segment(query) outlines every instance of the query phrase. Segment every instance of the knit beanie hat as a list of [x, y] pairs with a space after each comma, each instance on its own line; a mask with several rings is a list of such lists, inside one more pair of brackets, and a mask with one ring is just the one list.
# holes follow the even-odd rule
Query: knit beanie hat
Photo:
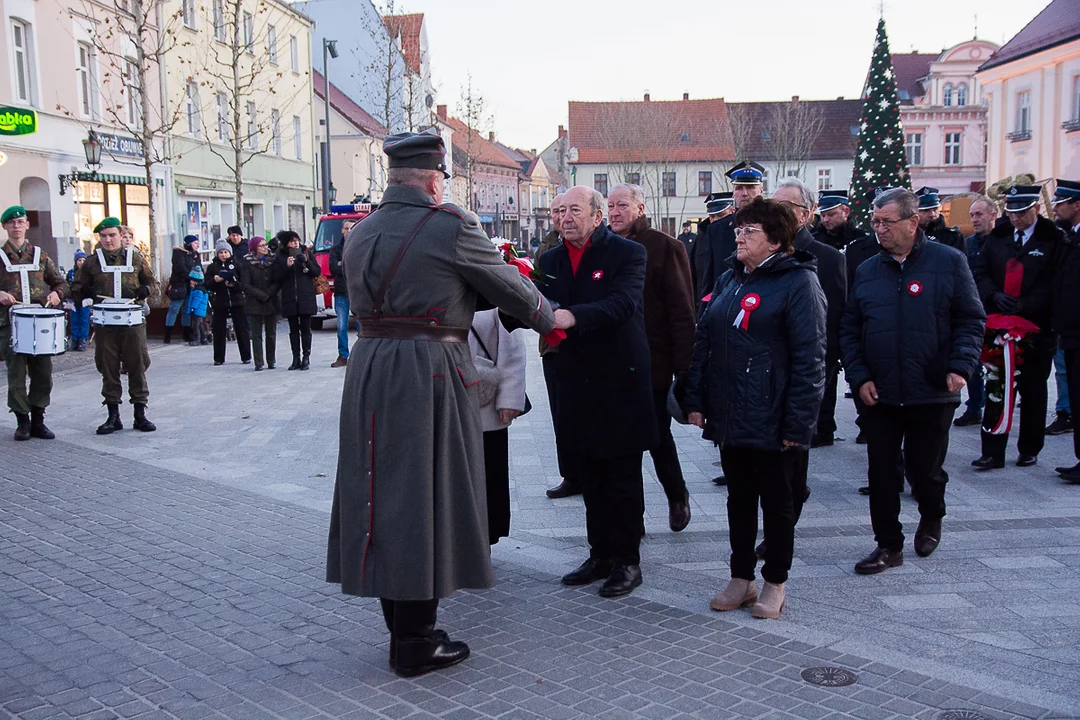
[[232, 252], [232, 248], [228, 242], [224, 239], [219, 239], [215, 244], [215, 251], [225, 251]]
[[185, 247], [189, 247], [199, 240], [197, 236], [193, 235], [187, 235], [184, 237], [183, 244]]
[[204, 273], [201, 267], [196, 264], [189, 273], [189, 278], [201, 280], [204, 279]]
[[248, 240], [247, 244], [250, 252], [255, 253], [258, 246], [261, 242], [265, 242], [265, 238], [258, 236], [254, 236]]
[[74, 256], [74, 262], [76, 262], [80, 259], [83, 259], [87, 257], [85, 252], [81, 249], [76, 249]]

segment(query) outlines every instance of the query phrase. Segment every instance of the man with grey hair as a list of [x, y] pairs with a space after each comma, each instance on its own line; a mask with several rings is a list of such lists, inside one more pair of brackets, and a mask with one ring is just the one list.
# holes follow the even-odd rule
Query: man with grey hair
[[663, 488], [669, 504], [669, 527], [677, 533], [689, 524], [691, 513], [688, 494], [671, 429], [671, 417], [667, 409], [667, 396], [674, 377], [680, 377], [689, 369], [695, 340], [695, 309], [689, 260], [684, 246], [680, 241], [651, 227], [645, 212], [645, 195], [640, 185], [618, 184], [609, 191], [607, 204], [609, 225], [612, 231], [645, 247], [647, 255], [644, 301], [645, 328], [650, 349], [652, 391], [660, 438], [659, 444], [650, 450], [657, 477]]
[[564, 243], [540, 256], [538, 288], [556, 306], [555, 321], [567, 334], [553, 355], [557, 441], [583, 491], [590, 556], [581, 566], [561, 579], [566, 586], [586, 585], [603, 579], [599, 594], [607, 598], [627, 595], [642, 583], [639, 557], [644, 515], [642, 452], [656, 446], [659, 439], [650, 382], [650, 350], [645, 328], [644, 302], [647, 251], [643, 246], [612, 233], [603, 220], [604, 197], [591, 188], [576, 185], [565, 194], [566, 211], [559, 226]]
[[[968, 264], [973, 274], [986, 239], [994, 229], [999, 213], [996, 203], [988, 197], [979, 194], [971, 203], [969, 213], [974, 233], [965, 239]], [[967, 384], [968, 398], [965, 411], [953, 422], [957, 427], [973, 426], [981, 423], [984, 404], [983, 370], [980, 363]]]
[[979, 363], [986, 317], [965, 258], [942, 244], [929, 241], [919, 226], [918, 198], [906, 189], [890, 189], [874, 199], [872, 225], [883, 251], [859, 265], [842, 320], [840, 342], [847, 378], [865, 405], [861, 418], [867, 442], [870, 512], [877, 548], [854, 566], [857, 574], [874, 574], [903, 564], [904, 536], [899, 518], [904, 472], [897, 461], [906, 446], [905, 467], [919, 506], [920, 519], [914, 543], [917, 556], [928, 557], [940, 542], [947, 474], [943, 470], [953, 414], [960, 401], [960, 392]]

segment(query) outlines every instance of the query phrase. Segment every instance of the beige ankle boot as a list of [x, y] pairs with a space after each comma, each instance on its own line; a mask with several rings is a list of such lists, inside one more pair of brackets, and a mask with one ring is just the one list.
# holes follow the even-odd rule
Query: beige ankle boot
[[709, 604], [714, 611], [728, 611], [753, 605], [758, 598], [756, 582], [744, 579], [732, 578], [725, 589], [716, 595]]
[[763, 585], [761, 596], [752, 609], [752, 616], [756, 618], [771, 619], [778, 619], [785, 603], [785, 584], [773, 584], [766, 581]]

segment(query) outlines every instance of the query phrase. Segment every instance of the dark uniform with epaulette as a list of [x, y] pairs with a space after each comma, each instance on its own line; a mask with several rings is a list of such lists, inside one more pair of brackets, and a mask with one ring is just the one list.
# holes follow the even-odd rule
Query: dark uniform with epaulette
[[[7, 372], [9, 410], [17, 416], [16, 440], [26, 440], [32, 437], [52, 440], [55, 435], [43, 424], [44, 410], [50, 403], [52, 384], [52, 356], [16, 354], [11, 345], [11, 333], [10, 308], [0, 306], [0, 351], [5, 361]], [[9, 239], [1, 248], [7, 262], [0, 263], [0, 290], [13, 295], [19, 304], [43, 306], [54, 291], [62, 301], [68, 291], [67, 283], [49, 256], [26, 240], [19, 249]], [[28, 297], [24, 297], [20, 272], [7, 270], [7, 266], [33, 265], [36, 251], [38, 267], [27, 271]], [[0, 225], [27, 217], [25, 209], [20, 206], [11, 206], [0, 217]], [[26, 385], [29, 376], [29, 393]]]
[[[701, 253], [705, 256], [698, 277], [698, 286], [704, 293], [713, 287], [716, 281], [728, 268], [727, 261], [736, 251], [735, 232], [735, 212], [710, 225]], [[742, 185], [762, 187], [765, 169], [762, 165], [746, 160], [729, 169], [725, 174], [730, 180], [733, 186]]]
[[[121, 381], [121, 356], [128, 376], [129, 398], [135, 409], [135, 429], [152, 432], [156, 427], [144, 417], [149, 395], [146, 371], [150, 363], [144, 327], [99, 325], [95, 332], [95, 363], [102, 377], [102, 394], [109, 413], [108, 420], [97, 429], [98, 434], [108, 434], [123, 428], [119, 415], [119, 406], [122, 402], [123, 388]], [[102, 269], [98, 250], [89, 255], [83, 265], [76, 273], [71, 289], [73, 298], [86, 304], [102, 301], [107, 302], [114, 297], [113, 273]], [[130, 299], [142, 302], [156, 290], [157, 282], [149, 264], [133, 247], [131, 251], [131, 272], [121, 272], [121, 296], [113, 300]], [[128, 251], [122, 247], [111, 251], [98, 248], [107, 266], [125, 266]], [[94, 229], [97, 233], [120, 226], [117, 218], [106, 218]]]
[[[966, 255], [967, 251], [966, 240], [958, 228], [946, 226], [944, 218], [940, 214], [931, 221], [927, 223], [920, 222], [920, 226], [929, 239], [954, 248]], [[938, 189], [930, 187], [922, 187], [916, 193], [919, 199], [919, 211], [939, 209], [941, 205]]]
[[711, 289], [711, 285], [703, 289], [702, 280], [702, 275], [708, 262], [710, 243], [710, 229], [728, 217], [734, 205], [733, 195], [730, 191], [709, 194], [705, 201], [708, 218], [698, 224], [698, 233], [689, 253], [695, 303], [700, 302], [702, 295]]
[[[1063, 350], [1068, 390], [1072, 413], [1080, 412], [1080, 215], [1077, 215], [1072, 226], [1062, 228], [1068, 238], [1068, 246], [1056, 284], [1053, 311], [1053, 329], [1059, 336], [1059, 346]], [[1057, 206], [1063, 203], [1072, 203], [1080, 207], [1080, 182], [1058, 179], [1052, 205]], [[1063, 479], [1075, 484], [1080, 484], [1080, 462], [1073, 466], [1061, 466], [1056, 469]], [[1073, 429], [1074, 456], [1080, 461], [1080, 430]]]

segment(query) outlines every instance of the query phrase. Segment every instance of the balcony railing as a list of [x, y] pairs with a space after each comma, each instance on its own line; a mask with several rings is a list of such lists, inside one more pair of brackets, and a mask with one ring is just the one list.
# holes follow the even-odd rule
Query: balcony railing
[[1032, 136], [1032, 132], [1029, 130], [1018, 130], [1006, 135], [1006, 139], [1011, 142], [1018, 142], [1030, 140]]
[[1080, 131], [1080, 118], [1076, 118], [1063, 122], [1061, 127], [1068, 132]]

